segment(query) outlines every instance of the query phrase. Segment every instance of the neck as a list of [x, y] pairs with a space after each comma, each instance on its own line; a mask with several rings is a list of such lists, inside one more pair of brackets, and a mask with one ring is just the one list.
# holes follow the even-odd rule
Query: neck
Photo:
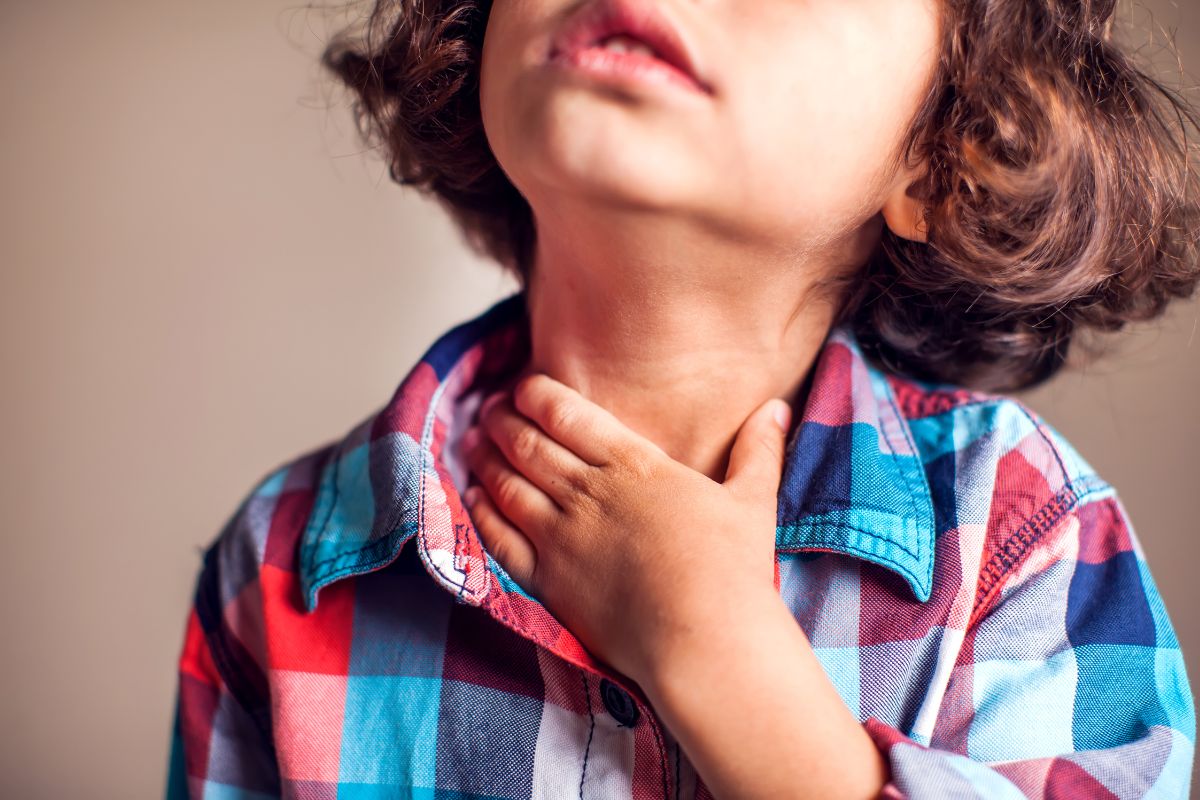
[[[817, 279], [848, 258], [845, 251], [797, 257], [795, 251], [716, 241], [706, 235], [685, 235], [657, 220], [652, 226], [590, 219], [586, 226], [552, 226], [560, 235], [540, 231], [533, 273], [527, 287], [532, 352], [527, 371], [542, 371], [575, 389], [675, 459], [723, 483], [731, 446], [744, 419], [767, 398], [782, 397], [793, 405], [793, 424], [799, 421], [807, 378], [838, 308], [813, 290]], [[857, 255], [870, 239], [870, 231], [857, 238]]]

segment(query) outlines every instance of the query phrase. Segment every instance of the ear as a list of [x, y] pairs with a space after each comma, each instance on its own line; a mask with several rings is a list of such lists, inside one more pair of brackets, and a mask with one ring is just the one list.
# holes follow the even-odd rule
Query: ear
[[921, 242], [927, 242], [927, 229], [924, 221], [925, 205], [916, 194], [918, 176], [910, 172], [904, 174], [897, 182], [886, 199], [881, 212], [888, 227], [895, 235], [908, 239]]

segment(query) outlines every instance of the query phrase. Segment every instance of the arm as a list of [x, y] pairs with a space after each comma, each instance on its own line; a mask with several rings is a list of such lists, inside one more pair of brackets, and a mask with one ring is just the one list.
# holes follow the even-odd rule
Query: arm
[[702, 637], [675, 643], [660, 652], [657, 669], [643, 687], [652, 705], [678, 740], [715, 798], [869, 798], [878, 796], [888, 775], [888, 766], [873, 741], [841, 699], [783, 599], [769, 587], [754, 596], [738, 594], [738, 621], [722, 626], [708, 625]]
[[826, 677], [802, 632], [779, 597], [755, 599], [741, 618], [762, 621], [754, 626], [709, 626], [708, 639], [678, 644], [664, 654], [645, 691], [716, 797], [831, 797], [872, 796], [926, 798], [1187, 797], [1195, 738], [1194, 706], [1178, 644], [1123, 507], [1112, 493], [1064, 516], [1035, 557], [1017, 566], [980, 608], [968, 630], [928, 746], [871, 717], [860, 727]]
[[218, 540], [205, 555], [205, 565], [198, 580], [193, 608], [189, 612], [179, 666], [172, 742], [165, 795], [168, 800], [217, 796], [258, 800], [280, 796], [279, 777], [270, 730], [270, 703], [265, 677], [255, 660], [232, 632], [219, 604]]
[[1124, 507], [1109, 486], [1070, 511], [1021, 563], [1015, 564], [975, 611], [927, 746], [877, 720], [867, 719], [865, 728], [888, 758], [893, 775], [889, 796], [932, 797], [954, 792], [955, 796], [996, 798], [1150, 797], [1187, 798], [1195, 743], [1194, 704], [1177, 638]]

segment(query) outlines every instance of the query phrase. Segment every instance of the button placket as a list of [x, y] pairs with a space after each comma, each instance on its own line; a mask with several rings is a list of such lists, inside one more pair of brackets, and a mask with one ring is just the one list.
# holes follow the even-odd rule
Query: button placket
[[650, 706], [639, 701], [635, 695], [598, 670], [587, 668], [584, 669], [600, 678], [597, 688], [600, 699], [606, 710], [619, 727], [633, 729], [643, 726], [644, 730], [633, 735], [641, 736], [648, 731], [653, 738], [658, 754], [657, 764], [661, 779], [662, 797], [666, 800], [671, 800], [673, 791], [678, 792], [678, 786], [673, 785], [671, 774], [671, 758], [666, 741], [667, 731], [659, 722]]

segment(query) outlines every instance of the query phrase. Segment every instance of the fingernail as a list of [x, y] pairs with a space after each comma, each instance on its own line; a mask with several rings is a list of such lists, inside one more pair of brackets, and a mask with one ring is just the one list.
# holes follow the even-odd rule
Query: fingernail
[[776, 421], [780, 428], [786, 431], [790, 422], [791, 410], [789, 405], [785, 401], [779, 400], [775, 402], [775, 407], [773, 410], [773, 414]]
[[464, 501], [468, 508], [473, 507], [478, 498], [479, 489], [475, 486], [467, 488], [463, 496]]

